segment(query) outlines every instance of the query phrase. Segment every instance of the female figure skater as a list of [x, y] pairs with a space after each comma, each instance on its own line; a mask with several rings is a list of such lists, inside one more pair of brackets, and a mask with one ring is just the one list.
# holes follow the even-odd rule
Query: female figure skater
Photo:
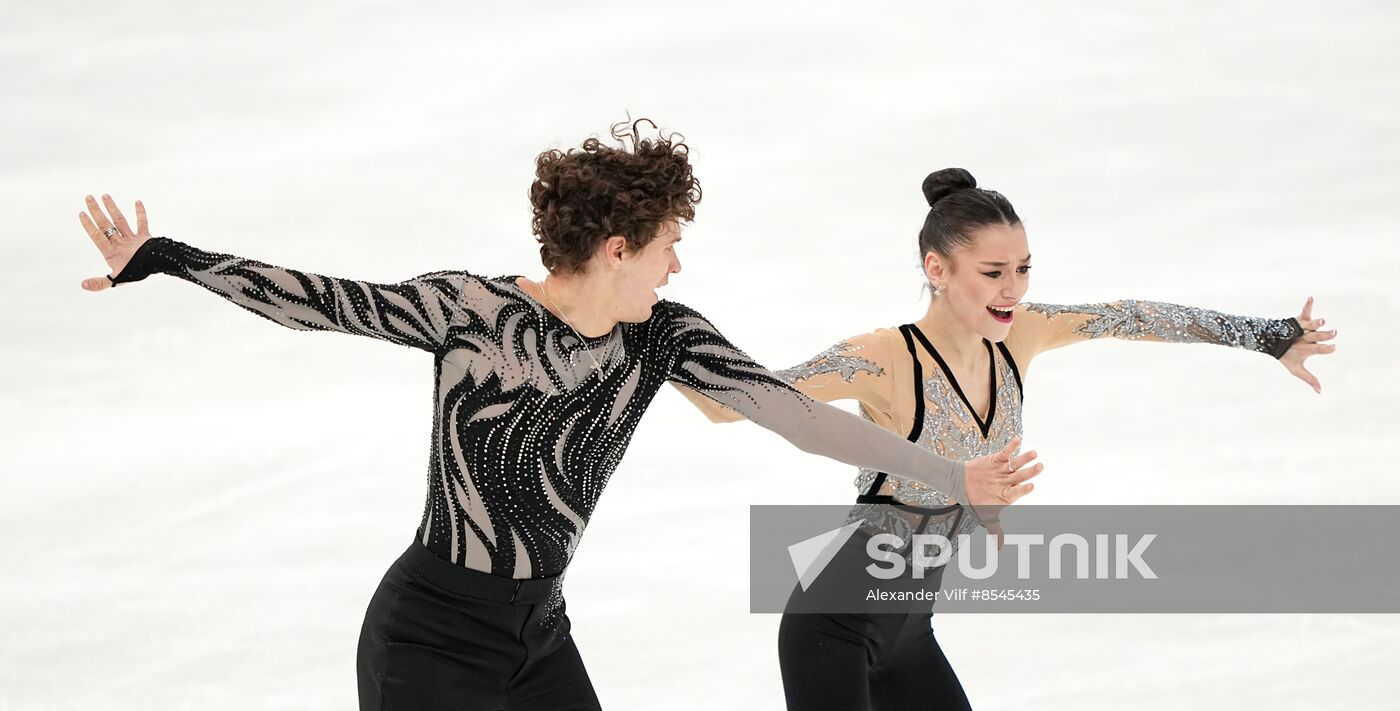
[[79, 220], [110, 266], [111, 275], [84, 280], [83, 288], [95, 292], [162, 272], [197, 285], [255, 314], [292, 329], [333, 331], [375, 338], [433, 353], [436, 390], [426, 504], [413, 542], [388, 571], [368, 606], [356, 656], [361, 709], [595, 709], [598, 701], [570, 633], [560, 584], [579, 539], [643, 412], [664, 381], [676, 382], [716, 399], [809, 452], [892, 473], [977, 504], [1007, 505], [1023, 494], [1040, 466], [1006, 452], [964, 464], [943, 458], [848, 413], [808, 398], [746, 356], [695, 310], [655, 295], [680, 268], [675, 246], [701, 195], [684, 146], [673, 134], [644, 140], [620, 123], [612, 132], [624, 144], [618, 149], [588, 138], [578, 150], [542, 152], [530, 194], [546, 278], [536, 283], [521, 276], [484, 277], [461, 270], [434, 271], [393, 285], [333, 278], [205, 250], [164, 237], [150, 237], [145, 207], [137, 201], [134, 230], [108, 195], [101, 206], [90, 196]]
[[[1320, 383], [1303, 366], [1309, 356], [1333, 352], [1335, 331], [1319, 331], [1325, 320], [1311, 318], [1311, 297], [1296, 318], [1272, 319], [1235, 316], [1193, 307], [1134, 300], [1067, 306], [1021, 302], [1028, 288], [1031, 256], [1023, 226], [1009, 201], [997, 192], [979, 188], [968, 171], [950, 167], [927, 176], [922, 188], [930, 208], [918, 240], [933, 297], [925, 315], [915, 323], [876, 330], [840, 341], [804, 363], [777, 373], [819, 401], [855, 399], [864, 417], [933, 452], [952, 459], [974, 459], [1013, 445], [1021, 435], [1022, 384], [1030, 361], [1044, 351], [1101, 337], [1180, 343], [1208, 343], [1268, 353], [1320, 393]], [[789, 711], [852, 711], [902, 709], [967, 709], [970, 703], [931, 631], [931, 612], [926, 606], [906, 614], [798, 614], [800, 594], [795, 591], [781, 622], [779, 637], [780, 666]], [[868, 522], [827, 567], [827, 572], [844, 561], [850, 570], [870, 563], [863, 543], [870, 533], [889, 531], [908, 541], [910, 532], [939, 533], [951, 540], [976, 528], [955, 497], [879, 468], [860, 467], [856, 482], [860, 495], [850, 517]], [[713, 421], [733, 421], [741, 415], [687, 393]], [[993, 516], [982, 516], [990, 532], [1001, 535]], [[942, 567], [925, 581], [934, 590], [941, 579]]]

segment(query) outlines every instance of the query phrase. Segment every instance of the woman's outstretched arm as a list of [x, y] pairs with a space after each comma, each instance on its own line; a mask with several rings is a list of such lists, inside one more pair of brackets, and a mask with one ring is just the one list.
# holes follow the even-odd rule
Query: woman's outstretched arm
[[1320, 384], [1302, 365], [1307, 356], [1334, 352], [1336, 345], [1321, 343], [1336, 336], [1336, 331], [1318, 331], [1326, 320], [1311, 318], [1312, 301], [1310, 297], [1297, 317], [1275, 318], [1233, 315], [1202, 308], [1155, 301], [1123, 300], [1103, 303], [1068, 305], [1024, 303], [1017, 306], [1012, 328], [1006, 343], [1026, 362], [1038, 353], [1072, 344], [1108, 337], [1130, 340], [1179, 343], [1204, 343], [1248, 350], [1269, 355], [1279, 360], [1292, 373], [1320, 392]]
[[1035, 458], [1035, 451], [1012, 457], [1017, 441], [999, 453], [964, 463], [942, 458], [896, 434], [856, 416], [806, 396], [731, 344], [708, 320], [690, 308], [667, 300], [658, 303], [652, 318], [659, 318], [669, 359], [668, 380], [684, 386], [734, 410], [755, 423], [780, 435], [803, 451], [913, 480], [945, 493], [953, 500], [994, 507], [1009, 504], [1032, 490], [1034, 486], [1026, 481], [1040, 472], [1043, 465], [1025, 466]]
[[164, 273], [192, 282], [264, 318], [293, 329], [332, 331], [366, 336], [429, 351], [440, 350], [461, 306], [462, 291], [473, 277], [462, 271], [435, 271], [399, 283], [385, 284], [330, 277], [279, 267], [250, 259], [206, 251], [166, 237], [151, 237], [143, 204], [136, 202], [137, 228], [132, 230], [110, 196], [104, 196], [106, 214], [91, 195], [87, 197], [88, 209], [79, 219], [112, 269], [112, 275], [85, 280], [82, 287], [94, 291], [141, 280], [154, 273]]

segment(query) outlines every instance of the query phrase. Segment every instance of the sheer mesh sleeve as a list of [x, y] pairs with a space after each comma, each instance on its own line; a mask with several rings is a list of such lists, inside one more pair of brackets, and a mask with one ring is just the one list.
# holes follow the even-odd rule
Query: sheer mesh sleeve
[[757, 424], [776, 433], [804, 451], [917, 481], [960, 501], [967, 501], [963, 464], [943, 458], [875, 424], [800, 393], [779, 376], [761, 366], [728, 341], [707, 319], [685, 305], [663, 301], [666, 337], [673, 359], [668, 378], [735, 410]]
[[[888, 417], [892, 410], [892, 378], [879, 363], [890, 363], [888, 340], [879, 332], [870, 332], [842, 340], [801, 363], [774, 372], [775, 376], [813, 399], [825, 402], [847, 399], [857, 400], [866, 412], [879, 412]], [[713, 422], [731, 422], [743, 419], [741, 414], [708, 398], [693, 394], [688, 388], [676, 387]]]
[[1295, 318], [1277, 319], [1233, 315], [1202, 308], [1153, 301], [1122, 300], [1107, 303], [1068, 305], [1025, 303], [1022, 315], [1041, 320], [1032, 326], [1040, 332], [1041, 351], [1079, 341], [1103, 337], [1181, 343], [1206, 343], [1244, 349], [1280, 357], [1304, 334]]
[[370, 337], [434, 352], [443, 347], [455, 314], [461, 307], [461, 291], [471, 275], [458, 271], [431, 272], [396, 284], [381, 284], [330, 277], [283, 268], [245, 258], [210, 252], [164, 237], [155, 237], [142, 244], [131, 260], [112, 281], [117, 284], [141, 280], [154, 273], [164, 273], [192, 282], [258, 315], [292, 329], [333, 331]]

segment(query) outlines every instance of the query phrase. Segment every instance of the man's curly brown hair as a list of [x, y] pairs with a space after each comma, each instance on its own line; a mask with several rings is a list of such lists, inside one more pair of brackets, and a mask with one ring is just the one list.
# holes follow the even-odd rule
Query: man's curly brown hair
[[543, 265], [553, 273], [558, 267], [574, 273], [581, 272], [601, 242], [613, 235], [624, 235], [629, 249], [641, 249], [652, 240], [664, 222], [673, 219], [693, 221], [695, 207], [702, 195], [698, 179], [694, 177], [683, 135], [659, 130], [656, 138], [640, 138], [637, 126], [644, 121], [658, 127], [648, 119], [613, 124], [611, 134], [622, 146], [607, 146], [593, 136], [566, 152], [554, 148], [536, 156], [536, 179], [529, 190], [533, 210], [532, 229], [538, 240]]

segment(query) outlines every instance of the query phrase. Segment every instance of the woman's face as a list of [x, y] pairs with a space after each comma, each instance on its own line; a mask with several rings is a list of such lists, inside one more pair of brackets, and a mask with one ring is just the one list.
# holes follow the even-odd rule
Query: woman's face
[[681, 266], [675, 249], [681, 238], [679, 221], [671, 220], [662, 224], [654, 238], [640, 250], [622, 252], [622, 267], [618, 273], [618, 284], [624, 313], [619, 319], [628, 322], [641, 322], [650, 318], [652, 308], [659, 300], [656, 289], [666, 285], [671, 274], [680, 272]]
[[971, 244], [955, 250], [948, 260], [933, 252], [925, 254], [925, 271], [931, 282], [942, 287], [938, 298], [965, 327], [992, 342], [1001, 342], [1011, 330], [1014, 306], [1019, 303], [1028, 289], [1030, 254], [1024, 226], [999, 224], [981, 227], [971, 233]]

